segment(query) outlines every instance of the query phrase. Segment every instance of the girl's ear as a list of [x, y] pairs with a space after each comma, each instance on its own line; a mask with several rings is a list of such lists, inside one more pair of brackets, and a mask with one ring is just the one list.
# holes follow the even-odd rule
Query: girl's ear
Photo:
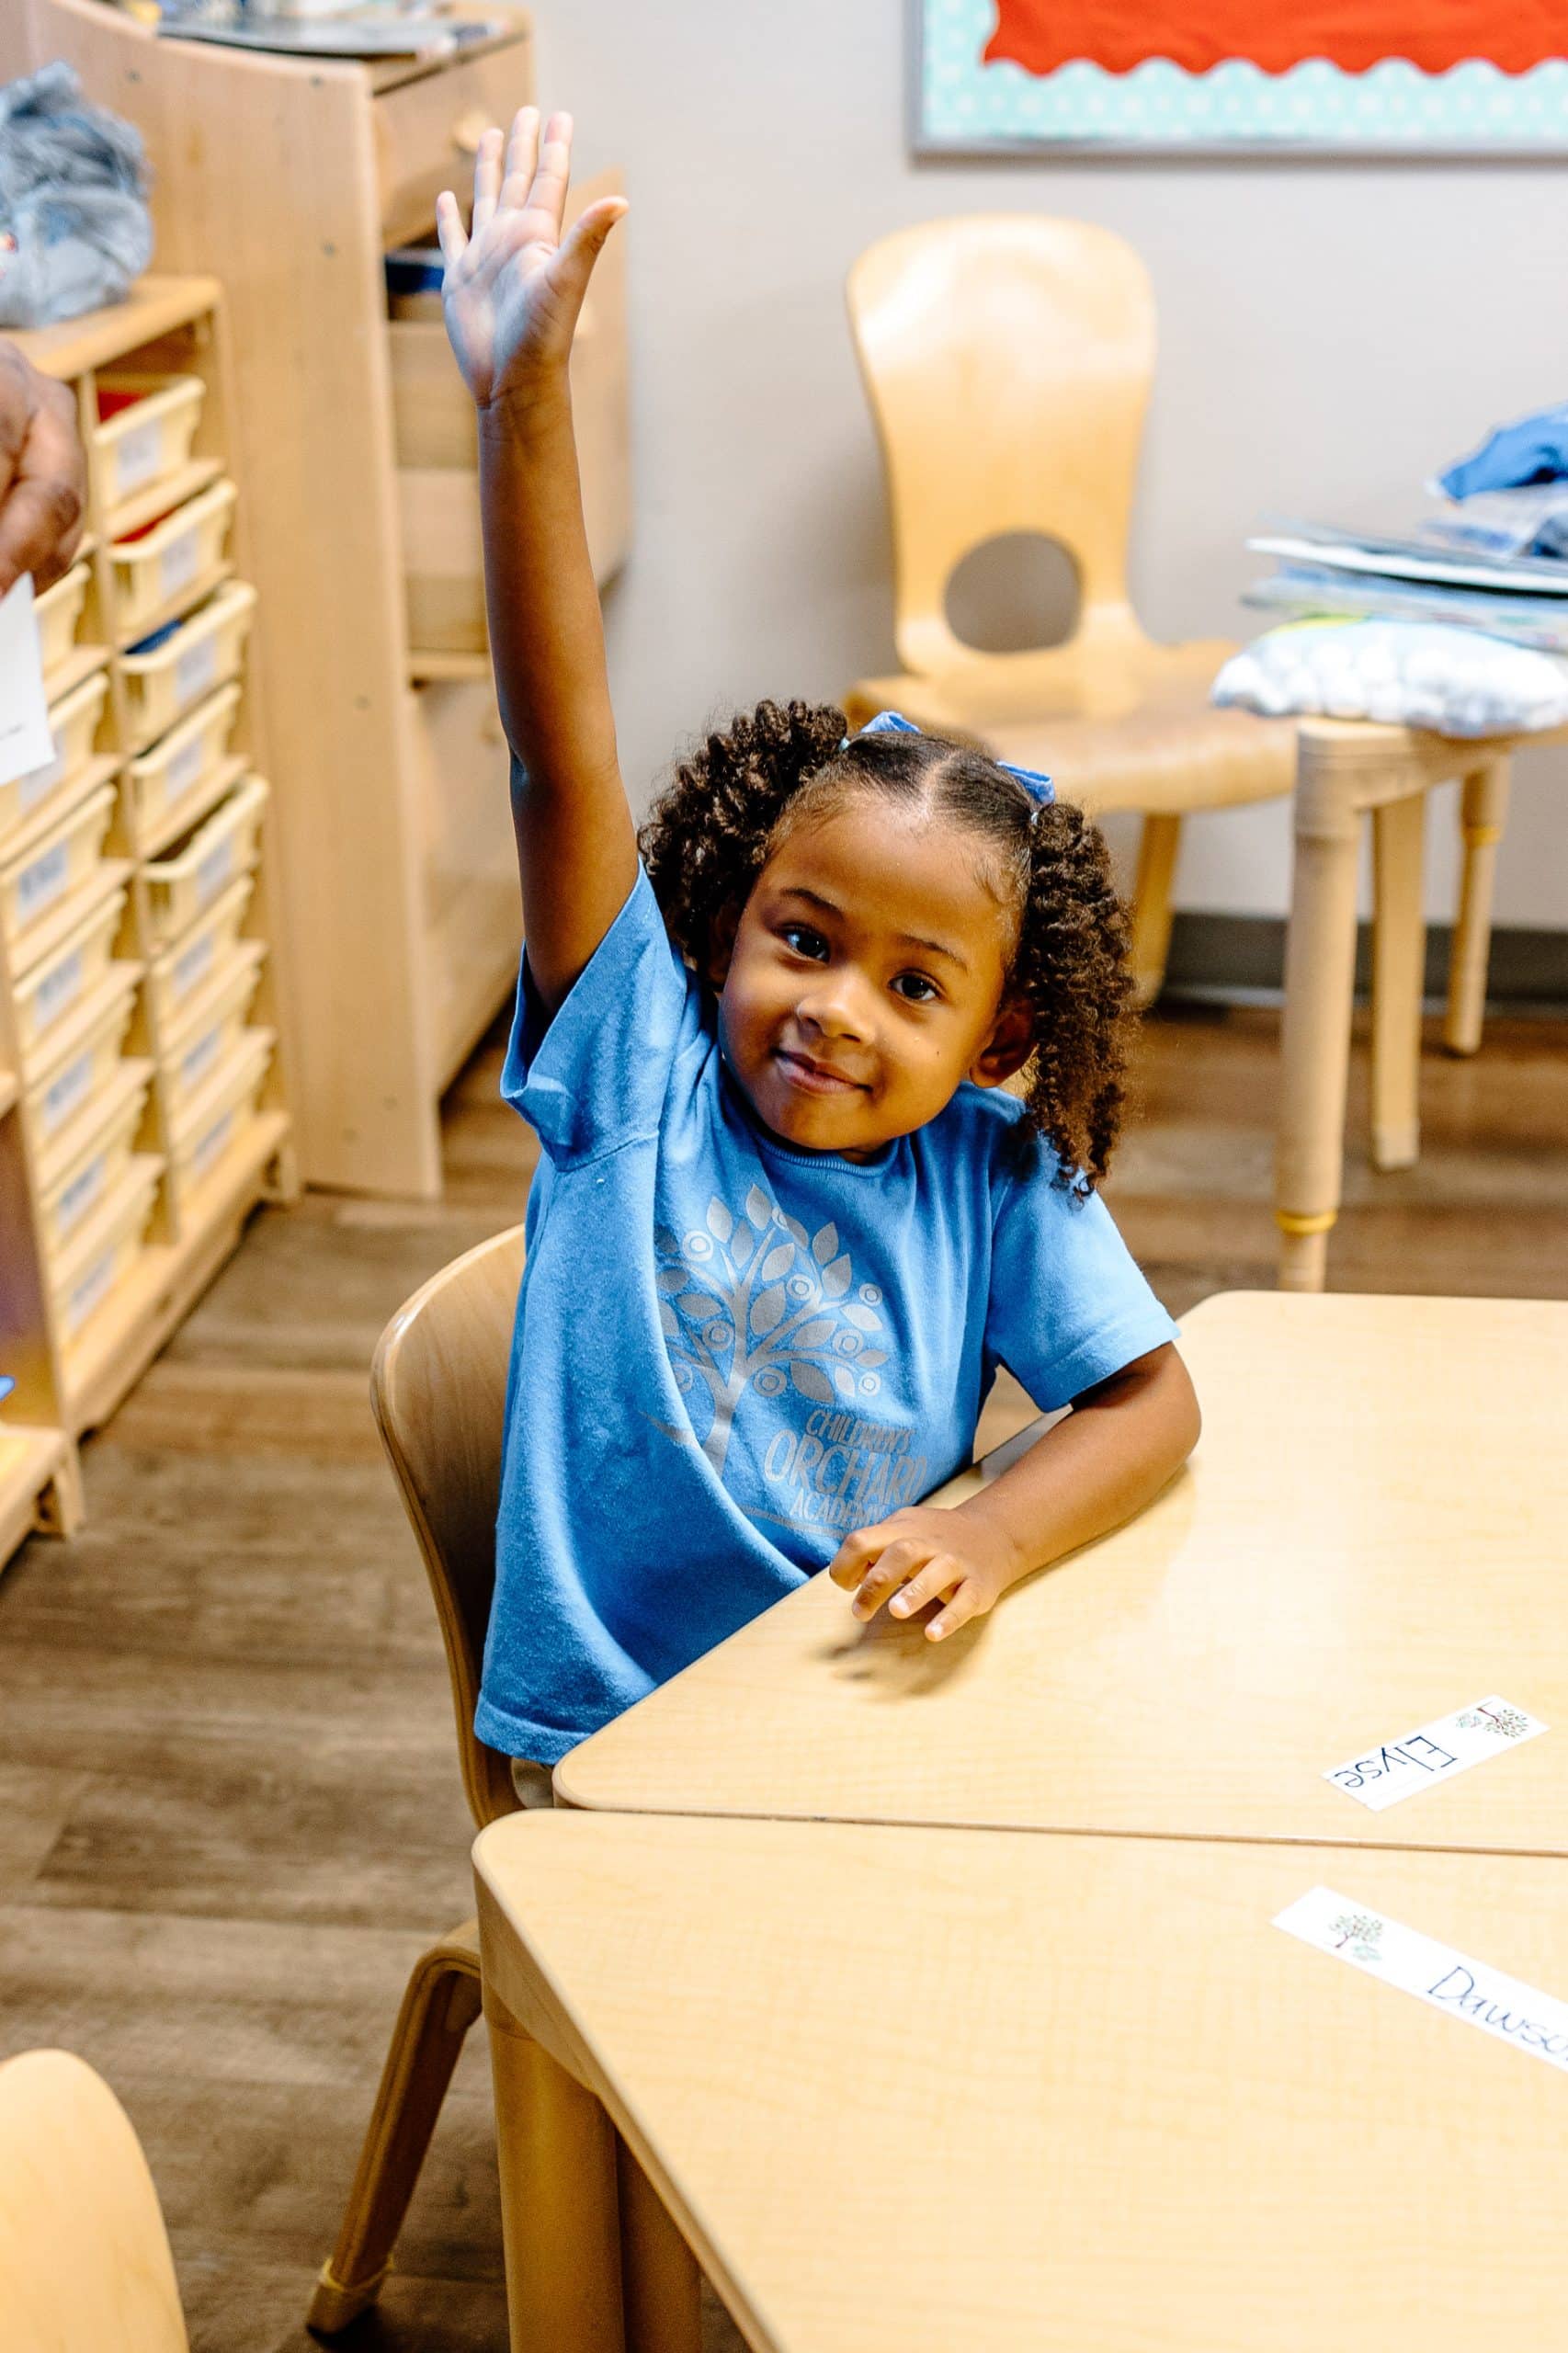
[[983, 1088], [996, 1086], [1014, 1075], [1028, 1060], [1035, 1047], [1031, 1009], [1022, 998], [1006, 1000], [988, 1040], [967, 1073], [971, 1082]]
[[706, 976], [714, 990], [722, 990], [725, 983], [733, 955], [740, 915], [739, 904], [728, 902], [715, 915], [710, 926]]

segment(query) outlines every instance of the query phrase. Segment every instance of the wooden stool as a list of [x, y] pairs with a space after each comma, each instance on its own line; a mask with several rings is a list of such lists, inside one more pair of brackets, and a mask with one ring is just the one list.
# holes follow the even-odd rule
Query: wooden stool
[[1461, 778], [1464, 879], [1451, 949], [1444, 1042], [1450, 1053], [1471, 1054], [1482, 1038], [1495, 860], [1506, 810], [1512, 737], [1462, 743], [1403, 728], [1367, 722], [1303, 720], [1299, 731], [1293, 878], [1285, 976], [1281, 1093], [1276, 1163], [1275, 1214], [1280, 1235], [1278, 1280], [1284, 1290], [1319, 1290], [1324, 1286], [1328, 1233], [1338, 1215], [1356, 948], [1358, 862], [1362, 816], [1372, 819], [1374, 866], [1370, 1157], [1379, 1170], [1409, 1167], [1419, 1154], [1418, 1079], [1425, 941], [1422, 881], [1426, 795], [1435, 785]]

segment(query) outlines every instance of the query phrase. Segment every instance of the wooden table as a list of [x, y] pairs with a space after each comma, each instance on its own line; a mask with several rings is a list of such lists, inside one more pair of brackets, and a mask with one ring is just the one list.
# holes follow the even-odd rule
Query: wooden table
[[[1568, 2336], [1558, 2190], [1568, 2088], [1561, 2073], [1275, 1929], [1273, 1915], [1319, 1882], [1551, 1993], [1568, 1994], [1568, 1873], [1543, 1859], [786, 1824], [530, 1814], [493, 1824], [475, 1847], [517, 2353], [618, 2353], [613, 2122], [637, 2200], [671, 2217], [757, 2353], [1559, 2353]], [[691, 2344], [688, 2300], [636, 2313], [626, 2341], [641, 2353]]]
[[[1008, 1596], [996, 1611], [937, 1647], [883, 1615], [862, 1630], [825, 1577], [807, 1585], [571, 1754], [556, 1770], [558, 1790], [574, 1807], [1568, 1854], [1568, 1658], [1560, 1636], [1568, 1544], [1568, 1303], [1235, 1294], [1208, 1301], [1187, 1319], [1183, 1343], [1206, 1414], [1193, 1464], [1142, 1518]], [[1554, 1726], [1551, 1733], [1377, 1814], [1322, 1779], [1324, 1771], [1493, 1692]]]

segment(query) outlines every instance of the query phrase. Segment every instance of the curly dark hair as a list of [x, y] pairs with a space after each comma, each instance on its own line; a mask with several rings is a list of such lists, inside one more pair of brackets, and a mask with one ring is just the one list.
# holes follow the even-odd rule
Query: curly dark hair
[[912, 732], [848, 736], [845, 713], [832, 706], [764, 701], [677, 764], [641, 829], [640, 848], [668, 931], [676, 945], [700, 972], [710, 968], [719, 923], [743, 906], [767, 858], [786, 833], [850, 792], [863, 792], [947, 815], [987, 846], [1015, 909], [1017, 927], [1006, 986], [1031, 1010], [1033, 1040], [1020, 1131], [1026, 1146], [1042, 1137], [1056, 1154], [1062, 1184], [1085, 1196], [1106, 1174], [1120, 1125], [1131, 1023], [1127, 930], [1101, 837], [1078, 809], [1058, 801], [1043, 806], [992, 759], [972, 745]]

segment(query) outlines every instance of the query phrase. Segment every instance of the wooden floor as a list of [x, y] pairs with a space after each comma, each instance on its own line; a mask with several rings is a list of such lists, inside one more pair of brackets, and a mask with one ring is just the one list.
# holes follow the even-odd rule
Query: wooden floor
[[[468, 1821], [457, 1784], [444, 1667], [425, 1585], [370, 1428], [364, 1387], [373, 1339], [400, 1300], [449, 1257], [521, 1215], [531, 1157], [528, 1134], [497, 1100], [494, 1043], [472, 1063], [449, 1104], [447, 1200], [428, 1210], [312, 1199], [255, 1222], [243, 1251], [86, 1458], [89, 1525], [70, 1545], [34, 1540], [0, 1581], [0, 2051], [62, 2043], [105, 2072], [141, 2129], [169, 2218], [197, 2353], [293, 2353], [315, 2268], [330, 2245], [405, 1970], [425, 1941], [468, 1911]], [[1334, 1240], [1333, 1280], [1344, 1289], [1568, 1294], [1568, 1023], [1495, 1024], [1477, 1063], [1426, 1062], [1426, 1156], [1412, 1174], [1374, 1179], [1362, 1161], [1363, 1106], [1356, 1100], [1348, 1211]], [[1142, 1071], [1143, 1118], [1127, 1145], [1111, 1198], [1130, 1240], [1176, 1313], [1213, 1290], [1270, 1283], [1273, 1238], [1267, 1199], [1277, 1029], [1272, 1014], [1184, 1011], [1149, 1025]], [[343, 2343], [426, 2353], [502, 2353], [506, 2340], [484, 2054], [477, 2034], [460, 2069], [382, 2306]], [[714, 2313], [710, 2347], [739, 2343]]]

